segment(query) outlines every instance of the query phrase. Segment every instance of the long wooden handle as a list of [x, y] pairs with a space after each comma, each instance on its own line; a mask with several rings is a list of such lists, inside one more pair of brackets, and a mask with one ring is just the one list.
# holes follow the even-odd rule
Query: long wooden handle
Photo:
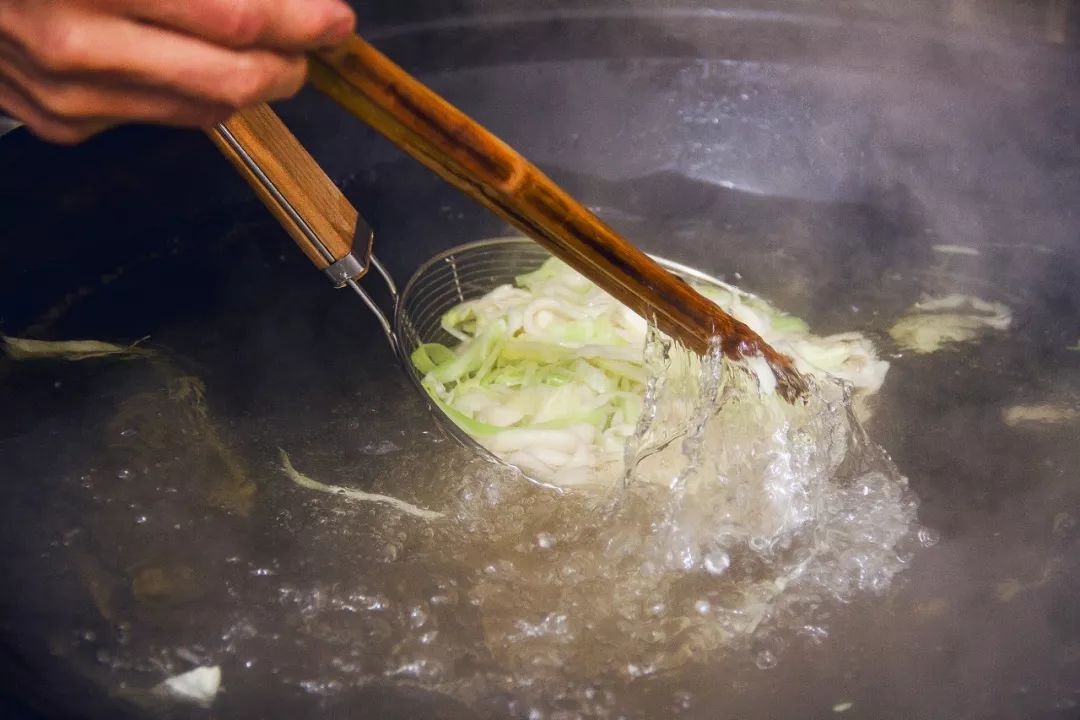
[[654, 320], [662, 330], [701, 354], [707, 352], [712, 338], [719, 338], [723, 352], [733, 359], [760, 352], [770, 364], [786, 397], [793, 398], [805, 392], [805, 384], [788, 357], [778, 354], [747, 326], [733, 319], [679, 278], [663, 269], [566, 193], [525, 158], [403, 70], [366, 42], [355, 36], [338, 47], [315, 54], [310, 63], [312, 84], [436, 173], [528, 235], [642, 316]]
[[[316, 266], [323, 270], [352, 252], [359, 218], [357, 211], [269, 106], [262, 105], [241, 111], [223, 125], [208, 132], [214, 143], [244, 177], [281, 224]], [[312, 240], [312, 233], [321, 241], [321, 247]]]

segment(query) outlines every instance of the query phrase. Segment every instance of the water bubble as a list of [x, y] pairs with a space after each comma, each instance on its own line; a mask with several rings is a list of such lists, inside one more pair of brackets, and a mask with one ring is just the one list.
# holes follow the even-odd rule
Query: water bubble
[[779, 658], [785, 647], [785, 643], [781, 636], [772, 631], [768, 631], [756, 640], [754, 645], [755, 649], [754, 658], [755, 665], [762, 670], [767, 670], [776, 667], [779, 663]]
[[757, 652], [754, 659], [755, 665], [761, 670], [768, 670], [776, 667], [778, 663], [778, 659], [775, 653], [768, 649], [764, 649]]
[[682, 546], [675, 555], [675, 565], [681, 569], [688, 571], [694, 568], [697, 564], [697, 555], [694, 548], [687, 546]]
[[677, 690], [673, 696], [673, 706], [676, 711], [684, 710], [688, 710], [692, 707], [693, 701], [693, 695], [689, 692], [685, 690]]
[[366, 609], [374, 611], [380, 610], [384, 610], [390, 607], [390, 602], [388, 598], [383, 595], [375, 595], [364, 599], [363, 598]]
[[400, 447], [391, 441], [386, 440], [370, 443], [360, 448], [360, 452], [365, 455], [378, 456], [395, 453], [399, 451]]
[[390, 542], [382, 545], [379, 550], [379, 559], [385, 562], [393, 562], [397, 560], [402, 550], [401, 546], [398, 543]]
[[427, 611], [422, 606], [416, 606], [411, 609], [409, 614], [410, 624], [415, 628], [421, 627], [427, 623], [428, 617]]
[[823, 627], [816, 625], [805, 625], [800, 630], [799, 634], [807, 638], [814, 644], [821, 644], [828, 636], [828, 631]]
[[923, 527], [918, 530], [917, 535], [919, 543], [925, 547], [930, 547], [936, 545], [940, 540], [940, 533], [934, 529]]
[[459, 600], [459, 595], [457, 591], [452, 588], [449, 588], [441, 593], [437, 593], [431, 596], [430, 601], [430, 605], [441, 606], [455, 605]]
[[339, 691], [341, 684], [339, 681], [331, 680], [327, 681], [305, 680], [298, 684], [304, 691], [314, 695], [329, 696]]
[[718, 576], [723, 574], [731, 567], [731, 560], [729, 554], [722, 550], [716, 550], [706, 555], [703, 562], [704, 569], [712, 575]]

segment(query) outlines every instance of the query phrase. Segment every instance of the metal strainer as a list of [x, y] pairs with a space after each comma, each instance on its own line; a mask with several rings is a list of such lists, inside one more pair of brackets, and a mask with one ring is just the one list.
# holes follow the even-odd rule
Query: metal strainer
[[[452, 248], [428, 260], [416, 270], [400, 294], [395, 296], [392, 325], [379, 308], [370, 306], [375, 311], [384, 327], [392, 327], [391, 345], [396, 351], [406, 373], [443, 429], [460, 444], [481, 454], [492, 461], [502, 463], [500, 459], [471, 437], [447, 416], [430, 398], [422, 383], [423, 377], [411, 361], [411, 355], [423, 343], [439, 343], [452, 347], [459, 341], [442, 328], [441, 319], [445, 313], [460, 303], [477, 298], [502, 285], [514, 283], [517, 276], [536, 269], [552, 255], [532, 240], [521, 237], [505, 237], [472, 242]], [[652, 256], [661, 266], [688, 281], [721, 287], [722, 281], [697, 270], [656, 256]], [[557, 489], [552, 485], [533, 478], [528, 478], [537, 484]]]

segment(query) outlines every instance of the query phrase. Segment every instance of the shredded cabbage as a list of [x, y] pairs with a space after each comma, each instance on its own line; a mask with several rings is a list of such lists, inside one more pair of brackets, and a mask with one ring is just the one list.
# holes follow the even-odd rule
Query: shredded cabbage
[[1012, 311], [1003, 304], [986, 301], [976, 297], [962, 294], [951, 294], [943, 297], [927, 298], [916, 304], [890, 328], [889, 333], [901, 347], [917, 354], [928, 354], [937, 352], [948, 346], [976, 339], [985, 332], [1009, 330], [1012, 322]]
[[285, 474], [297, 485], [306, 489], [341, 496], [354, 501], [376, 503], [386, 505], [406, 514], [425, 520], [433, 520], [443, 517], [442, 513], [424, 509], [410, 503], [388, 495], [370, 493], [359, 490], [332, 485], [327, 485], [314, 480], [296, 470], [286, 452], [279, 448], [279, 454]]
[[[411, 358], [431, 399], [450, 419], [499, 458], [538, 480], [566, 488], [612, 483], [621, 473], [626, 442], [634, 435], [641, 412], [648, 374], [643, 356], [648, 330], [647, 322], [558, 259], [552, 258], [530, 273], [518, 277], [514, 286], [502, 285], [482, 297], [459, 304], [442, 317], [442, 328], [459, 343], [452, 347], [434, 342], [418, 346]], [[813, 335], [804, 321], [781, 311], [762, 299], [725, 284], [697, 284], [697, 289], [733, 316], [749, 325], [776, 349], [791, 356], [801, 371], [812, 376], [830, 375], [852, 384], [856, 397], [877, 393], [888, 370], [888, 363], [879, 359], [871, 342], [858, 332], [822, 337]], [[766, 366], [757, 374], [763, 395], [771, 394], [770, 375]]]
[[25, 338], [0, 336], [0, 343], [9, 357], [14, 360], [22, 360], [51, 358], [75, 361], [112, 356], [125, 356], [148, 355], [152, 352], [139, 346], [146, 338], [127, 346], [121, 346], [110, 343], [92, 340], [60, 341], [47, 341]]
[[1048, 403], [1036, 405], [1018, 405], [1009, 407], [1003, 411], [1002, 415], [1004, 423], [1011, 427], [1027, 424], [1060, 424], [1075, 420], [1080, 414], [1080, 410], [1066, 405]]

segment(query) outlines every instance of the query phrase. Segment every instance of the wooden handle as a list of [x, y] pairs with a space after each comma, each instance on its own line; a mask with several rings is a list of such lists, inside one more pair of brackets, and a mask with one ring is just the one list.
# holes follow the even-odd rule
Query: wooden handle
[[640, 315], [655, 321], [662, 330], [698, 353], [706, 353], [713, 338], [720, 338], [722, 352], [733, 359], [760, 352], [769, 363], [785, 396], [791, 399], [805, 392], [805, 383], [786, 356], [778, 354], [747, 326], [728, 315], [679, 278], [663, 269], [567, 194], [530, 162], [355, 35], [339, 47], [314, 54], [310, 63], [312, 84], [437, 174], [548, 249]]
[[[281, 224], [316, 266], [321, 270], [352, 252], [358, 221], [358, 212], [274, 112], [265, 104], [240, 112], [219, 128], [207, 132], [215, 144], [245, 178]], [[247, 155], [319, 239], [331, 257], [313, 242], [297, 221], [273, 194], [243, 156]], [[234, 142], [241, 147], [244, 153], [239, 152]]]

